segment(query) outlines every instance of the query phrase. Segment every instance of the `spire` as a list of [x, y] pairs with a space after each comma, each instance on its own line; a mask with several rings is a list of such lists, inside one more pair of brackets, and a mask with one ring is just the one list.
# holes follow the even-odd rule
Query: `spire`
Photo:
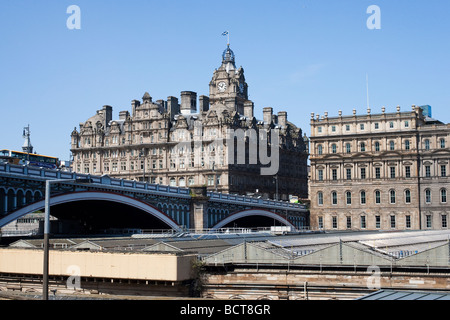
[[234, 53], [230, 48], [229, 43], [227, 46], [227, 49], [224, 51], [222, 56], [223, 60], [222, 62], [225, 63], [233, 63], [231, 64], [235, 65], [235, 57]]

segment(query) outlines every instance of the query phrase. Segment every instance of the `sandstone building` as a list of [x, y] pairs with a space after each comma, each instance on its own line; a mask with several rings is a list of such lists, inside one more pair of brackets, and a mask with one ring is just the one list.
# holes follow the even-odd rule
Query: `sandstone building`
[[[186, 187], [197, 185], [207, 185], [209, 191], [243, 194], [258, 194], [262, 196], [287, 200], [290, 195], [307, 198], [307, 165], [308, 149], [307, 138], [302, 135], [302, 130], [287, 120], [287, 112], [273, 113], [273, 108], [264, 108], [262, 120], [257, 120], [254, 113], [254, 103], [248, 99], [248, 87], [244, 75], [244, 69], [236, 67], [234, 54], [228, 45], [222, 56], [222, 64], [214, 73], [209, 85], [209, 96], [202, 95], [197, 98], [197, 93], [189, 91], [181, 92], [181, 102], [177, 97], [171, 96], [164, 100], [153, 101], [149, 93], [145, 93], [141, 100], [132, 100], [131, 111], [120, 111], [118, 120], [113, 120], [113, 111], [111, 106], [105, 106], [89, 119], [79, 125], [79, 131], [75, 128], [71, 135], [71, 150], [73, 157], [73, 170], [77, 172], [137, 180], [152, 183]], [[268, 174], [261, 174], [261, 169], [276, 163], [275, 171]], [[239, 149], [239, 142], [245, 142], [245, 161], [237, 161], [243, 149]], [[277, 154], [268, 164], [267, 155], [274, 156], [274, 149]], [[227, 140], [229, 132], [235, 133], [231, 140]]]
[[316, 228], [342, 230], [392, 230], [425, 229], [447, 229], [450, 210], [448, 195], [450, 188], [449, 178], [450, 166], [450, 126], [432, 118], [428, 108], [413, 106], [410, 112], [402, 112], [397, 106], [397, 112], [386, 113], [384, 107], [381, 114], [372, 114], [370, 109], [363, 115], [357, 115], [355, 110], [351, 116], [343, 116], [340, 110], [337, 117], [329, 117], [327, 113], [322, 116], [311, 114], [310, 158], [311, 170], [310, 188], [311, 208], [311, 225]]

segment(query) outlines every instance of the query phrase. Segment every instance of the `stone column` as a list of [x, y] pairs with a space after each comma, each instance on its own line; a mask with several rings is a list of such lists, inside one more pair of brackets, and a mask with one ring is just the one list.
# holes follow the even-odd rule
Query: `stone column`
[[208, 228], [208, 218], [207, 213], [209, 197], [207, 197], [207, 186], [192, 186], [190, 189], [191, 198], [190, 215], [190, 226], [196, 230], [194, 231], [200, 231], [204, 229]]

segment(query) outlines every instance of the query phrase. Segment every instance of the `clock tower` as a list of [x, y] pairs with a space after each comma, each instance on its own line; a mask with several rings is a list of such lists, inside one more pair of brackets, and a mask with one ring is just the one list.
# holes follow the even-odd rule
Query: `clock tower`
[[213, 77], [210, 83], [210, 99], [211, 109], [219, 108], [219, 109], [224, 107], [230, 112], [236, 111], [240, 114], [244, 114], [244, 103], [248, 101], [248, 86], [245, 81], [244, 70], [241, 66], [238, 70], [235, 63], [235, 55], [228, 45], [222, 56], [222, 63], [220, 67], [214, 71]]

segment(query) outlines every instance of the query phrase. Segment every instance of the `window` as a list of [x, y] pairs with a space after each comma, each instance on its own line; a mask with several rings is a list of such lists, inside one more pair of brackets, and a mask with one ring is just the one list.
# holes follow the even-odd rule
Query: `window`
[[322, 127], [318, 127], [318, 133], [322, 133]]
[[445, 149], [443, 148], [447, 148], [446, 147], [445, 139], [441, 138], [443, 139], [440, 139], [440, 148]]
[[337, 192], [332, 192], [332, 203], [333, 205], [337, 205], [338, 202], [337, 197]]
[[394, 179], [395, 177], [395, 167], [390, 167], [390, 178]]
[[365, 191], [361, 191], [360, 194], [361, 205], [362, 204], [366, 204], [366, 193]]
[[430, 215], [426, 215], [426, 226], [427, 228], [431, 228], [432, 226], [432, 216]]
[[338, 227], [337, 218], [338, 217], [334, 216], [332, 218], [332, 227], [333, 229], [337, 229]]
[[185, 187], [186, 186], [185, 179], [186, 178], [180, 178], [179, 181], [179, 186], [181, 187]]
[[332, 180], [336, 181], [337, 179], [337, 169], [332, 169]]
[[406, 191], [405, 189], [405, 203], [409, 204], [410, 202], [411, 204], [411, 191], [407, 189]]
[[405, 128], [409, 128], [409, 121], [406, 120], [404, 123]]
[[332, 127], [332, 132], [336, 132], [336, 127], [334, 124]]
[[170, 186], [176, 186], [176, 179], [175, 178], [171, 178], [170, 181]]
[[318, 171], [318, 179], [319, 181], [323, 181], [323, 171], [324, 170], [320, 169]]
[[410, 150], [410, 141], [409, 140], [405, 140], [405, 150]]
[[374, 126], [375, 129], [379, 129], [379, 123], [375, 123]]
[[394, 141], [390, 141], [389, 145], [390, 147], [390, 151], [394, 151], [395, 149], [395, 145]]
[[346, 178], [347, 180], [351, 180], [351, 170], [352, 169], [348, 168], [346, 170]]
[[447, 176], [446, 171], [446, 165], [441, 165], [441, 177], [445, 177]]
[[378, 229], [382, 228], [381, 227], [381, 218], [378, 214], [376, 217], [375, 215], [375, 227]]
[[346, 153], [351, 153], [351, 144], [350, 143], [346, 143]]
[[381, 178], [380, 167], [375, 167], [375, 177], [376, 179], [380, 179]]
[[396, 195], [395, 190], [391, 190], [390, 193], [390, 202], [391, 204], [395, 204], [396, 202]]
[[346, 219], [346, 225], [347, 229], [351, 229], [352, 225], [351, 216], [347, 216]]
[[361, 152], [365, 152], [365, 144], [366, 143], [362, 142], [360, 144], [360, 150]]
[[426, 189], [425, 192], [425, 201], [427, 204], [431, 203], [431, 191], [430, 189]]
[[440, 193], [441, 197], [441, 203], [447, 203], [447, 193], [446, 189], [441, 189]]
[[430, 140], [427, 139], [424, 141], [425, 145], [425, 150], [430, 150]]
[[405, 166], [405, 176], [406, 178], [410, 178], [411, 177], [411, 173], [410, 166]]
[[364, 130], [365, 127], [364, 124], [360, 124], [360, 130]]
[[335, 154], [337, 153], [337, 148], [336, 144], [332, 144], [331, 148], [332, 146], [331, 150], [332, 148], [332, 153]]
[[352, 199], [351, 192], [347, 191], [346, 194], [346, 204], [349, 205], [350, 205], [352, 201], [351, 201]]
[[321, 217], [318, 217], [318, 227], [319, 229], [323, 229], [323, 217], [319, 216]]
[[391, 215], [390, 218], [391, 229], [395, 229], [396, 227], [396, 217], [393, 215]]
[[318, 155], [322, 155], [323, 153], [323, 146], [322, 145], [318, 145]]
[[411, 228], [411, 217], [410, 215], [406, 215], [405, 218], [406, 219], [405, 222], [406, 228], [409, 229]]
[[377, 140], [377, 142], [375, 142], [375, 151], [378, 152], [380, 151], [380, 144]]
[[391, 121], [389, 124], [389, 126], [391, 129], [394, 128], [394, 122]]
[[361, 216], [361, 229], [365, 229], [366, 227], [366, 216]]
[[366, 168], [361, 168], [360, 171], [361, 175], [361, 179], [366, 179]]
[[324, 193], [320, 192], [318, 194], [318, 205], [320, 205], [318, 206], [323, 205], [323, 194]]
[[350, 131], [350, 125], [346, 125], [346, 131]]
[[427, 178], [431, 177], [431, 166], [427, 165], [426, 167], [425, 165], [425, 175]]
[[442, 215], [441, 218], [441, 227], [443, 228], [447, 228], [448, 226], [447, 219], [447, 215]]
[[378, 190], [376, 190], [375, 193], [375, 202], [376, 204], [380, 204], [381, 202], [381, 192]]

